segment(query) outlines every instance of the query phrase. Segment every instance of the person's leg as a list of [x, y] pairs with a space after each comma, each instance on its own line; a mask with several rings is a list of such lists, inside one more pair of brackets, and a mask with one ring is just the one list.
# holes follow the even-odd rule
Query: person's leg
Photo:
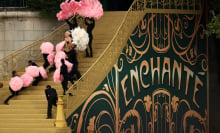
[[9, 89], [11, 93], [10, 97], [9, 95], [8, 97], [4, 102], [4, 104], [8, 104], [8, 101], [16, 95], [19, 93], [14, 91], [10, 88], [12, 87], [9, 87]]
[[89, 57], [88, 48], [86, 48], [86, 57]]
[[65, 95], [66, 90], [68, 90], [67, 84], [68, 86], [68, 80], [66, 79], [64, 79], [61, 84], [62, 84], [63, 91], [63, 95]]
[[47, 118], [52, 118], [52, 101], [48, 100], [48, 105], [47, 114]]
[[57, 99], [55, 97], [53, 100], [53, 105], [56, 106], [57, 106], [57, 102], [56, 104]]
[[81, 75], [79, 71], [78, 70], [78, 64], [75, 64], [74, 71], [74, 72], [76, 75], [77, 81], [80, 77], [81, 79]]
[[92, 43], [93, 37], [91, 32], [90, 35], [91, 33], [89, 43], [90, 54], [90, 57], [94, 57], [93, 56]]
[[49, 65], [48, 58], [47, 60], [48, 54], [43, 54], [44, 62], [43, 67], [46, 69]]
[[35, 78], [35, 81], [31, 84], [34, 86], [36, 86], [42, 79], [42, 77], [40, 73], [39, 76]]
[[55, 63], [54, 65], [49, 68], [49, 72], [54, 72], [56, 69]]
[[11, 94], [4, 102], [4, 104], [8, 104], [8, 101], [15, 96], [15, 94]]

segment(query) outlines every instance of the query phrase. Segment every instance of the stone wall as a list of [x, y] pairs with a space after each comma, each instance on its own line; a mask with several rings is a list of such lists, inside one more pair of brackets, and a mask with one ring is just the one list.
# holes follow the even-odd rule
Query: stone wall
[[0, 14], [0, 59], [19, 49], [24, 47], [39, 39], [43, 38], [46, 35], [64, 23], [65, 22], [60, 22], [56, 19], [52, 19], [44, 18], [40, 17], [37, 12], [23, 11], [1, 11]]

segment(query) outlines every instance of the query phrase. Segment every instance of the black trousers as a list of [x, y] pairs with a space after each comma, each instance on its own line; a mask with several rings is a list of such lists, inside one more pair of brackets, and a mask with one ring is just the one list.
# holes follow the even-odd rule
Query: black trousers
[[65, 93], [68, 89], [67, 85], [68, 87], [68, 81], [69, 79], [68, 78], [64, 78], [61, 84], [62, 84], [63, 92], [64, 96], [65, 94]]
[[55, 97], [51, 98], [49, 98], [48, 101], [48, 106], [47, 113], [47, 117], [50, 117], [51, 119], [52, 115], [52, 105], [57, 106], [56, 102], [57, 100], [57, 98]]
[[49, 54], [43, 54], [44, 62], [43, 66], [45, 69], [50, 65], [47, 58]]
[[70, 73], [71, 79], [72, 81], [74, 79], [74, 75], [76, 75], [76, 77], [78, 80], [81, 76], [80, 72], [78, 70], [78, 63], [74, 63], [73, 67]]
[[8, 98], [3, 102], [6, 104], [8, 104], [8, 101], [15, 96], [18, 95], [18, 91], [13, 91], [10, 86], [9, 89], [11, 93], [10, 97], [9, 95]]
[[34, 86], [35, 86], [43, 79], [40, 73], [39, 76], [35, 78], [35, 79], [32, 84]]
[[93, 57], [92, 44], [93, 37], [92, 33], [88, 33], [89, 35], [89, 43], [88, 44], [90, 52], [90, 54], [89, 56], [88, 48], [86, 48], [86, 56], [88, 57], [90, 57], [88, 56]]

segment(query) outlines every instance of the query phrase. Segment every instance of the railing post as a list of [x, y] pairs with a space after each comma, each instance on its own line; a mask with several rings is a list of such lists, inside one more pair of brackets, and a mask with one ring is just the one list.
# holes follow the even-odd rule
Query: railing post
[[57, 112], [55, 124], [55, 127], [67, 127], [67, 124], [65, 119], [64, 110], [64, 106], [63, 95], [59, 95], [58, 97], [57, 108]]

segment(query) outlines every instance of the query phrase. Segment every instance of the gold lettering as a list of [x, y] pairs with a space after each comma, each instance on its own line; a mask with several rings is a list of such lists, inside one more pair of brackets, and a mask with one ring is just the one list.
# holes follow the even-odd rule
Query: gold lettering
[[189, 79], [191, 75], [192, 78], [194, 74], [188, 67], [184, 66], [184, 71], [188, 72], [187, 73], [186, 82], [186, 86], [185, 93], [187, 96], [189, 84]]
[[178, 65], [177, 61], [174, 60], [173, 68], [172, 79], [172, 84], [174, 88], [175, 74], [175, 72], [177, 72], [179, 81], [178, 84], [179, 82], [178, 88], [180, 91], [181, 82], [181, 78], [182, 70], [181, 72], [182, 64], [181, 63]]
[[199, 84], [202, 88], [203, 87], [203, 83], [202, 82], [199, 78], [200, 77], [196, 76], [195, 83], [194, 92], [193, 97], [193, 101], [195, 105], [199, 108], [199, 106], [197, 102], [196, 103], [196, 98], [195, 97], [197, 92], [199, 91], [198, 86]]
[[158, 75], [158, 84], [160, 84], [160, 57], [157, 57], [157, 65], [155, 69], [154, 66], [153, 58], [150, 59], [151, 63], [151, 67], [152, 79], [152, 85], [154, 85], [154, 76], [156, 71]]
[[126, 75], [121, 82], [123, 92], [124, 96], [124, 98], [126, 106], [130, 103], [132, 99], [130, 97], [130, 100], [127, 100], [127, 94], [126, 96], [127, 88], [125, 86], [126, 80], [128, 79], [128, 75]]
[[[171, 76], [170, 69], [170, 59], [165, 57], [164, 60], [162, 74], [162, 85], [163, 83], [164, 77], [166, 73], [168, 74], [169, 82], [169, 87], [170, 85], [170, 76], [171, 78], [170, 74]], [[167, 65], [167, 70], [166, 68]]]
[[140, 68], [140, 80], [141, 84], [145, 89], [149, 87], [151, 85], [147, 84], [147, 85], [143, 82], [142, 71], [145, 66], [146, 69], [144, 73], [143, 71], [143, 75], [147, 75], [149, 72], [149, 63], [148, 62], [144, 60], [145, 61], [142, 61]]
[[135, 72], [134, 70], [130, 70], [131, 77], [131, 81], [132, 89], [133, 96], [135, 96], [134, 91], [134, 77], [137, 83], [138, 91], [139, 93], [140, 91], [139, 78], [137, 67], [136, 65], [135, 67]]

